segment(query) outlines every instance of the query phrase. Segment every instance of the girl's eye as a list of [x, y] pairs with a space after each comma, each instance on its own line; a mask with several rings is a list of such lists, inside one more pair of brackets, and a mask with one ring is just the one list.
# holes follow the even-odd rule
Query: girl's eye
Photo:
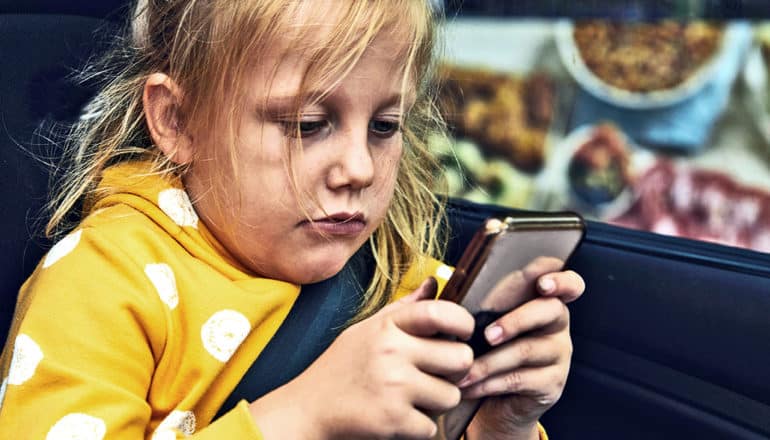
[[319, 133], [329, 125], [328, 121], [324, 120], [314, 120], [312, 121], [287, 121], [283, 123], [285, 132], [287, 136], [305, 138], [313, 136]]
[[369, 130], [376, 136], [383, 138], [388, 138], [392, 136], [400, 130], [400, 126], [399, 122], [395, 121], [387, 120], [372, 120], [369, 124]]

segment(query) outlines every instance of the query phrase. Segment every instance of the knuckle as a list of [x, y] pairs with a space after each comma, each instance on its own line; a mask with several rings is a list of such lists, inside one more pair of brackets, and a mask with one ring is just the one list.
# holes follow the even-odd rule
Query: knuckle
[[402, 388], [408, 383], [408, 376], [402, 368], [390, 368], [385, 370], [384, 374], [382, 372], [384, 386], [392, 389], [395, 388], [397, 389]]
[[561, 390], [563, 390], [566, 385], [566, 380], [567, 380], [566, 376], [567, 372], [563, 372], [559, 371], [560, 372], [555, 373], [551, 383], [553, 383], [556, 391], [561, 392]]
[[546, 256], [538, 256], [533, 262], [533, 266], [537, 268], [538, 271], [546, 272], [556, 270], [563, 264], [562, 260], [554, 257]]
[[434, 433], [438, 430], [436, 422], [429, 419], [424, 425], [424, 427], [420, 430], [419, 437], [425, 439], [431, 439]]
[[371, 346], [375, 352], [376, 355], [383, 356], [390, 356], [394, 355], [400, 351], [400, 345], [395, 336], [388, 332], [384, 334], [374, 342]]
[[458, 360], [458, 366], [460, 369], [467, 370], [471, 368], [473, 364], [474, 360], [474, 355], [473, 350], [468, 344], [461, 343], [459, 347]]
[[424, 317], [428, 323], [435, 326], [441, 321], [441, 317], [442, 315], [440, 309], [440, 303], [436, 301], [422, 301], [423, 313]]
[[521, 390], [523, 386], [523, 378], [520, 372], [514, 371], [504, 376], [505, 391], [513, 393]]
[[553, 316], [558, 317], [563, 315], [567, 309], [565, 304], [559, 298], [555, 297], [550, 297], [548, 298], [542, 298], [543, 301], [548, 310]]
[[[391, 319], [381, 319], [374, 322], [375, 327], [373, 329], [377, 335], [386, 335], [390, 334], [393, 330], [397, 328], [396, 323]], [[355, 325], [359, 325], [363, 323], [359, 323]]]
[[475, 378], [485, 378], [489, 376], [491, 369], [488, 360], [477, 360], [473, 367], [473, 372], [472, 376]]
[[518, 345], [518, 349], [519, 355], [522, 361], [529, 359], [533, 355], [534, 349], [532, 342], [527, 340], [521, 340]]
[[514, 312], [505, 316], [498, 320], [498, 323], [503, 330], [504, 335], [511, 335], [518, 334], [523, 327], [524, 323], [518, 313]]
[[584, 292], [586, 286], [585, 281], [578, 273], [572, 270], [570, 270], [566, 272], [569, 277], [573, 279], [572, 280], [577, 288], [576, 290], [578, 294]]
[[560, 315], [563, 315], [568, 316], [569, 314], [569, 310], [566, 304], [562, 301], [557, 298], [552, 298], [557, 300], [554, 306], [556, 308], [556, 312]]
[[462, 308], [462, 313], [464, 317], [462, 324], [461, 322], [462, 331], [464, 331], [467, 337], [471, 337], [475, 329], [475, 319], [471, 313], [466, 310], [468, 309]]
[[448, 397], [446, 409], [450, 409], [456, 407], [460, 403], [462, 398], [462, 394], [461, 390], [457, 387], [452, 387], [452, 391]]
[[400, 428], [404, 424], [405, 415], [403, 410], [393, 405], [389, 405], [383, 410], [382, 414], [383, 426], [386, 431], [391, 435], [396, 435]]
[[546, 393], [538, 397], [536, 400], [538, 404], [545, 407], [549, 407], [553, 405], [560, 399], [562, 394], [560, 390], [550, 392]]

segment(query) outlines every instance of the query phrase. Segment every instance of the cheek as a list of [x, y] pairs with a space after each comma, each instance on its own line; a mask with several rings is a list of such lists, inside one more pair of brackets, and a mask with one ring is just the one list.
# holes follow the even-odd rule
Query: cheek
[[398, 176], [401, 157], [401, 149], [399, 148], [394, 151], [388, 151], [376, 159], [378, 173], [377, 180], [375, 184], [375, 195], [378, 204], [382, 205], [383, 211], [387, 210], [394, 193]]
[[375, 158], [375, 162], [379, 176], [378, 181], [379, 179], [381, 185], [389, 187], [395, 186], [395, 182], [398, 174], [403, 149], [401, 145], [395, 146], [386, 148]]

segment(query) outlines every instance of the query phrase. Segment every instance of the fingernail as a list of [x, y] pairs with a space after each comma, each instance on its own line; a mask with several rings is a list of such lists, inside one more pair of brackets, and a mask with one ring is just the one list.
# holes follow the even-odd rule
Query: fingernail
[[556, 287], [556, 285], [553, 279], [549, 278], [541, 278], [538, 283], [540, 288], [543, 293], [551, 293]]
[[461, 388], [463, 388], [469, 385], [473, 382], [470, 374], [468, 374], [458, 383], [458, 387]]
[[435, 278], [431, 276], [427, 278], [423, 284], [423, 289], [424, 287], [427, 297], [435, 298], [438, 288], [438, 284]]
[[496, 324], [493, 324], [485, 329], [485, 336], [487, 340], [491, 345], [495, 345], [501, 342], [503, 337], [503, 328]]
[[432, 277], [428, 277], [422, 282], [418, 288], [405, 298], [416, 298], [420, 299], [435, 298], [437, 289], [437, 284], [436, 280]]

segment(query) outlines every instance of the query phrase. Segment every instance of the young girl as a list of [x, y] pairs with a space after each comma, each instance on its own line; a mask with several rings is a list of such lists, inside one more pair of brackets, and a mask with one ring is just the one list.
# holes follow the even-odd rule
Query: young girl
[[[240, 0], [212, 1], [148, 0], [137, 5], [129, 40], [116, 54], [123, 68], [109, 79], [74, 131], [71, 159], [57, 194], [48, 233], [65, 232], [21, 290], [11, 335], [3, 353], [0, 422], [3, 438], [89, 439], [246, 438], [430, 438], [438, 433], [436, 417], [457, 405], [462, 397], [490, 396], [469, 427], [466, 438], [539, 438], [538, 418], [560, 397], [571, 359], [566, 303], [582, 294], [583, 281], [573, 272], [554, 272], [542, 264], [526, 273], [537, 280], [541, 297], [519, 307], [486, 328], [485, 336], [497, 349], [475, 360], [467, 344], [434, 337], [440, 333], [467, 340], [474, 328], [473, 318], [457, 304], [432, 300], [450, 269], [430, 257], [440, 255], [441, 204], [433, 195], [436, 167], [423, 142], [429, 132], [440, 130], [430, 90], [434, 40], [434, 14], [426, 0]], [[307, 285], [333, 278], [356, 260], [360, 249], [372, 253], [374, 271], [367, 289], [341, 289], [358, 303], [346, 326], [321, 325], [336, 337], [320, 356], [313, 353], [297, 373], [215, 415], [253, 365], [262, 362], [256, 381], [281, 373], [288, 364], [267, 361], [266, 349], [286, 320], [312, 321], [326, 311], [306, 308]], [[307, 355], [303, 344], [278, 348], [301, 357]], [[65, 221], [81, 207], [84, 219], [73, 228]]]

